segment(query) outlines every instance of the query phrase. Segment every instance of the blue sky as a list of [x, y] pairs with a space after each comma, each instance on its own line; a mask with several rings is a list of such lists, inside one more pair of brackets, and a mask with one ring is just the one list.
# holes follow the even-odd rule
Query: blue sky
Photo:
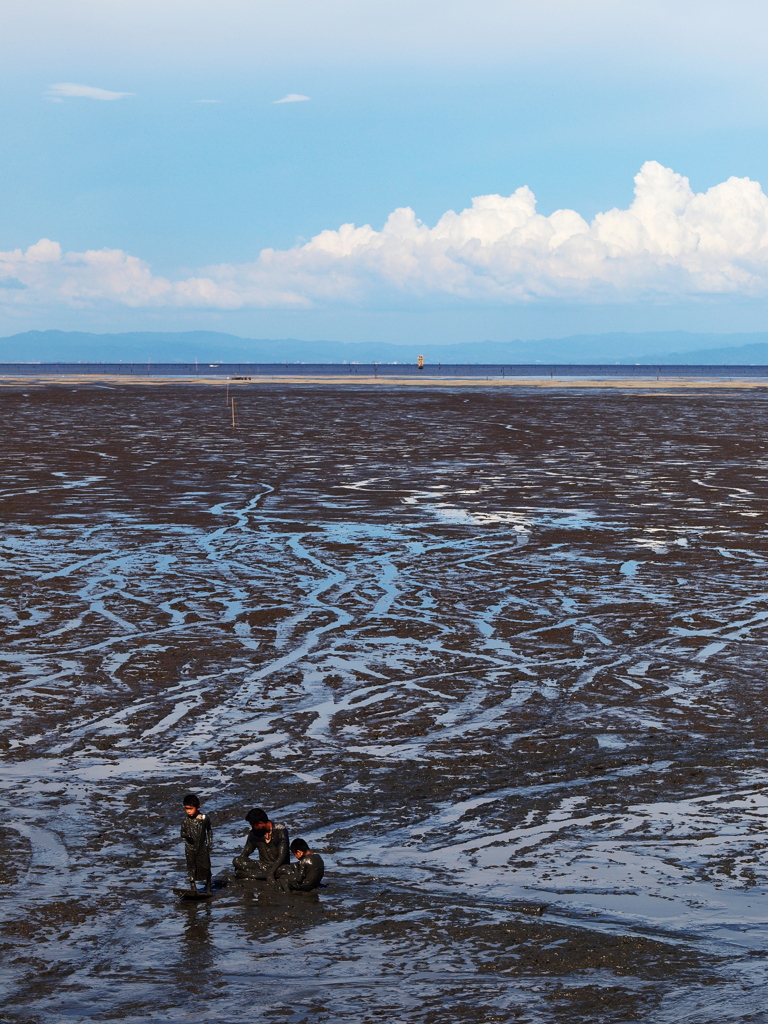
[[[669, 329], [764, 330], [768, 325], [765, 205], [752, 186], [722, 186], [732, 178], [768, 183], [768, 76], [763, 55], [768, 24], [765, 6], [748, 0], [659, 3], [652, 1], [427, 2], [196, 0], [31, 0], [6, 5], [0, 51], [0, 108], [3, 120], [0, 170], [0, 332], [35, 328], [110, 330], [214, 328], [254, 336], [390, 340], [391, 333], [460, 340], [531, 338], [584, 331]], [[537, 199], [486, 206], [457, 225], [440, 219], [471, 207], [473, 197], [510, 197], [526, 185]], [[669, 173], [643, 172], [644, 205], [632, 207], [635, 176], [648, 161]], [[420, 227], [401, 220], [386, 222], [397, 208], [411, 208]], [[574, 211], [567, 230], [547, 219], [558, 210]], [[592, 219], [615, 207], [625, 215], [607, 226]], [[349, 223], [374, 232], [346, 237], [338, 229]], [[690, 180], [682, 199], [672, 171]], [[43, 238], [58, 246], [32, 249]], [[276, 104], [290, 94], [309, 98]]]

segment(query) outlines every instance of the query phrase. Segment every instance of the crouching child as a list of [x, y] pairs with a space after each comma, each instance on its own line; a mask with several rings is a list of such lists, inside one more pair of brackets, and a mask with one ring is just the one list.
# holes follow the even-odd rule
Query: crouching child
[[311, 850], [304, 839], [298, 838], [290, 844], [290, 850], [297, 859], [297, 863], [283, 866], [277, 871], [277, 880], [284, 892], [308, 892], [318, 888], [324, 875], [324, 863], [322, 857]]

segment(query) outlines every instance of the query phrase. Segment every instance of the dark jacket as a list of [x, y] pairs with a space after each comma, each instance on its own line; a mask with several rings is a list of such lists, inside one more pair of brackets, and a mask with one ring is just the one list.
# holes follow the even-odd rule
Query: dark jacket
[[293, 866], [293, 876], [288, 876], [288, 888], [292, 891], [299, 891], [308, 892], [318, 887], [324, 875], [324, 863], [322, 857], [316, 853], [306, 853]]
[[212, 847], [212, 828], [210, 818], [202, 813], [198, 813], [193, 819], [186, 814], [180, 826], [180, 836], [184, 843], [185, 853], [188, 871], [194, 874], [197, 880], [206, 880], [207, 875], [211, 870], [210, 855]]
[[274, 824], [270, 841], [266, 842], [263, 831], [251, 829], [247, 837], [241, 858], [249, 858], [254, 851], [258, 851], [259, 859], [266, 869], [269, 876], [274, 877], [278, 869], [282, 866], [289, 863], [290, 858], [289, 851], [290, 842], [287, 827], [283, 824]]

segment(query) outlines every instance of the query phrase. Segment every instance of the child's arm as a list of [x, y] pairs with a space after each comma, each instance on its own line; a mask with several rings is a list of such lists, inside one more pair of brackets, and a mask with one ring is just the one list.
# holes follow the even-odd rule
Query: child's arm
[[321, 857], [316, 854], [310, 854], [302, 857], [299, 862], [297, 874], [299, 878], [299, 883], [298, 887], [300, 891], [310, 891], [318, 887], [324, 875], [324, 865]]
[[276, 858], [273, 865], [268, 871], [268, 880], [275, 881], [277, 870], [289, 861], [289, 845], [287, 831], [283, 828], [280, 832], [280, 837], [276, 849]]
[[249, 858], [256, 848], [256, 839], [253, 830], [248, 833], [242, 853], [243, 858]]

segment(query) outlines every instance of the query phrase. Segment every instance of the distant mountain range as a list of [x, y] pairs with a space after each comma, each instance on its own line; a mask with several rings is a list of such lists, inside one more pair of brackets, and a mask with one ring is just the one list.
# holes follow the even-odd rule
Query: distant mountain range
[[460, 344], [403, 344], [387, 343], [248, 339], [219, 332], [141, 332], [108, 334], [50, 331], [31, 331], [0, 339], [0, 362], [189, 362], [194, 361], [320, 363], [361, 362], [414, 362], [421, 353], [427, 364], [446, 363], [512, 364], [517, 363], [587, 363], [717, 365], [768, 364], [768, 333], [702, 334], [685, 332], [609, 333], [533, 341], [483, 342]]

